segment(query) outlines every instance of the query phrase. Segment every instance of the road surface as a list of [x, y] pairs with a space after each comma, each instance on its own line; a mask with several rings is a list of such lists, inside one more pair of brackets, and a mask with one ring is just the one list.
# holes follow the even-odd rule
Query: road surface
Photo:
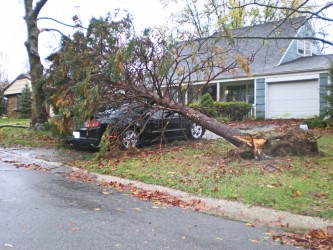
[[58, 249], [84, 250], [89, 249], [192, 249], [233, 249], [259, 250], [264, 249], [296, 249], [292, 246], [283, 246], [271, 240], [271, 236], [267, 232], [268, 228], [261, 226], [249, 227], [245, 223], [177, 207], [157, 206], [150, 202], [141, 201], [129, 195], [125, 192], [119, 192], [114, 189], [105, 189], [92, 183], [85, 183], [65, 178], [61, 171], [43, 172], [15, 166], [15, 159], [11, 160], [8, 155], [4, 156], [0, 150], [0, 249], [27, 249], [31, 250]]

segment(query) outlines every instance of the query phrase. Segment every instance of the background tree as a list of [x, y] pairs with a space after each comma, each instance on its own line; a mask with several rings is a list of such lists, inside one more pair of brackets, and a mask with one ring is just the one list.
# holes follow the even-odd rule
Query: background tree
[[316, 1], [304, 0], [204, 0], [200, 1], [194, 0], [186, 0], [182, 1], [174, 0], [160, 0], [166, 7], [171, 6], [175, 2], [181, 6], [178, 11], [173, 11], [170, 18], [175, 24], [172, 31], [177, 34], [180, 39], [191, 39], [191, 37], [207, 37], [223, 30], [228, 31], [228, 30], [261, 23], [275, 21], [298, 16], [306, 16], [310, 19], [315, 22], [318, 29], [317, 35], [321, 35], [320, 39], [312, 37], [332, 46], [333, 44], [327, 37], [327, 31], [332, 24], [333, 20], [325, 11], [333, 6], [333, 2], [328, 2], [320, 4]]
[[327, 87], [328, 92], [329, 90], [329, 95], [327, 96], [328, 108], [328, 112], [332, 119], [333, 117], [333, 65], [332, 63], [329, 70], [329, 74], [331, 85], [330, 83]]
[[8, 78], [7, 79], [8, 75], [6, 69], [4, 66], [7, 60], [6, 56], [1, 53], [0, 51], [0, 116], [4, 114], [6, 114], [6, 100], [4, 94], [4, 89], [9, 85]]
[[42, 32], [57, 32], [64, 36], [59, 30], [55, 29], [49, 29], [47, 28], [39, 29], [37, 25], [37, 21], [43, 19], [48, 19], [69, 27], [76, 28], [81, 25], [80, 20], [75, 16], [73, 16], [74, 25], [68, 25], [49, 17], [39, 17], [39, 14], [47, 2], [49, 0], [40, 0], [36, 1], [30, 0], [24, 0], [25, 12], [25, 21], [26, 21], [28, 37], [25, 45], [27, 49], [29, 62], [30, 71], [32, 88], [32, 102], [31, 123], [33, 127], [38, 123], [43, 123], [48, 120], [48, 116], [46, 108], [46, 95], [44, 86], [45, 82], [43, 65], [41, 62], [40, 56], [38, 50], [39, 34]]
[[22, 118], [27, 118], [31, 117], [31, 113], [32, 97], [32, 93], [29, 86], [26, 84], [18, 100], [18, 102], [20, 109], [20, 114]]
[[6, 100], [5, 100], [3, 92], [4, 88], [0, 86], [0, 117], [6, 113]]
[[28, 37], [25, 45], [27, 49], [29, 62], [30, 66], [30, 71], [32, 90], [32, 108], [31, 121], [32, 127], [38, 123], [43, 123], [47, 121], [47, 113], [45, 105], [45, 96], [43, 88], [43, 73], [44, 71], [38, 51], [38, 46], [39, 36], [40, 30], [38, 29], [37, 22], [38, 16], [40, 12], [43, 7], [47, 2], [47, 0], [40, 0], [36, 2], [32, 0], [24, 0], [25, 12], [25, 19], [27, 27], [27, 31]]

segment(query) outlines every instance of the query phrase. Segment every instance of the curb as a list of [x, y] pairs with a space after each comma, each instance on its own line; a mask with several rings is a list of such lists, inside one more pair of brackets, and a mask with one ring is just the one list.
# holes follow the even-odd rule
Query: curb
[[[185, 192], [157, 185], [147, 184], [141, 182], [124, 179], [118, 177], [102, 175], [103, 174], [95, 174], [97, 183], [113, 182], [117, 182], [124, 185], [132, 185], [138, 188], [141, 188], [145, 190], [155, 191], [156, 190], [168, 193], [174, 196], [176, 196], [185, 201], [197, 200], [204, 203], [207, 209], [201, 211], [215, 215], [226, 217], [230, 219], [253, 223], [257, 223], [273, 227], [281, 227], [298, 230], [322, 229], [328, 226], [333, 226], [333, 221], [329, 220], [325, 220], [320, 218], [293, 214], [289, 212], [281, 211], [255, 206], [247, 205], [239, 202], [194, 196]], [[72, 171], [76, 171], [74, 167]]]
[[325, 228], [329, 226], [333, 226], [333, 221], [315, 217], [299, 215], [288, 212], [244, 204], [239, 202], [195, 196], [185, 192], [166, 187], [155, 185], [142, 183], [142, 182], [125, 179], [113, 176], [91, 173], [85, 170], [80, 169], [76, 167], [70, 167], [65, 164], [29, 157], [21, 156], [15, 153], [6, 151], [2, 153], [2, 161], [8, 156], [13, 157], [17, 162], [34, 163], [39, 163], [41, 167], [49, 170], [53, 174], [66, 174], [72, 171], [83, 171], [96, 177], [94, 180], [98, 183], [105, 183], [116, 182], [123, 185], [129, 185], [149, 191], [158, 191], [167, 193], [184, 201], [191, 201], [193, 200], [200, 201], [200, 203], [205, 204], [204, 209], [200, 209], [200, 211], [214, 215], [225, 217], [229, 219], [242, 221], [257, 224], [261, 224], [272, 227], [280, 227], [298, 230], [308, 230]]

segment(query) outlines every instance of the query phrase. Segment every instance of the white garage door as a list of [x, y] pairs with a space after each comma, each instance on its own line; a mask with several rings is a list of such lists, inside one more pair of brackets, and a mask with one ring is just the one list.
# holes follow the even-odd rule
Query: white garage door
[[319, 87], [318, 80], [311, 80], [313, 81], [291, 82], [268, 83], [267, 100], [267, 113], [266, 118], [305, 118], [312, 117], [319, 114], [320, 107], [319, 94]]

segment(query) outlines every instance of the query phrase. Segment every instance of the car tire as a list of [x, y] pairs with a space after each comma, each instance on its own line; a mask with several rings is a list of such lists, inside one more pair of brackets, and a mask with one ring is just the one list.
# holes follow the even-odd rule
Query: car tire
[[203, 134], [204, 136], [205, 130], [202, 126], [195, 123], [192, 123], [189, 130], [189, 135], [191, 139], [196, 139], [194, 140], [202, 138]]
[[121, 143], [123, 148], [128, 149], [132, 147], [137, 147], [139, 142], [139, 136], [137, 132], [133, 129], [129, 129], [125, 131], [122, 137], [122, 139]]

